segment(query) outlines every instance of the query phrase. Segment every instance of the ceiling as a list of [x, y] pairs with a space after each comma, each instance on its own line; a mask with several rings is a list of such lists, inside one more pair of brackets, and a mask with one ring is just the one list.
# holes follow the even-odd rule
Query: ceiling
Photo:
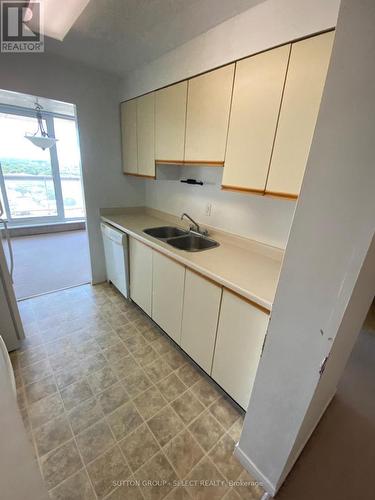
[[48, 38], [46, 40], [46, 52], [60, 55], [118, 75], [123, 76], [128, 72], [153, 60], [167, 52], [201, 34], [220, 23], [260, 3], [265, 0], [90, 0], [88, 5], [65, 38], [63, 42]]

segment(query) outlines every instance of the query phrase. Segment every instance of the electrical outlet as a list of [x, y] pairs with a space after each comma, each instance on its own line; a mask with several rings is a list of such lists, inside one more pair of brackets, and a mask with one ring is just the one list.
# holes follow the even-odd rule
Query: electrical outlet
[[211, 203], [207, 203], [206, 206], [205, 211], [205, 215], [207, 216], [211, 216], [212, 210], [212, 205]]

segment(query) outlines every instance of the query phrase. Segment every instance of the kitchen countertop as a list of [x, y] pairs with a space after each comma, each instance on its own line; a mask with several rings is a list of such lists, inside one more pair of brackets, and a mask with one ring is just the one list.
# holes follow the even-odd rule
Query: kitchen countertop
[[269, 311], [272, 307], [280, 272], [283, 254], [283, 250], [248, 239], [226, 233], [213, 228], [209, 228], [209, 236], [219, 242], [221, 246], [200, 252], [189, 252], [175, 248], [165, 242], [143, 233], [144, 229], [161, 226], [170, 225], [187, 228], [187, 224], [174, 216], [152, 209], [142, 207], [140, 208], [116, 209], [102, 209], [101, 214], [102, 220], [177, 261], [209, 278]]

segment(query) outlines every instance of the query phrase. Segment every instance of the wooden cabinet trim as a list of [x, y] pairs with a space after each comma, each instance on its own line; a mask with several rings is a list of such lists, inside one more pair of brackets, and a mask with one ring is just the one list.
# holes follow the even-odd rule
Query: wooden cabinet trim
[[265, 196], [269, 196], [273, 197], [289, 199], [293, 200], [297, 200], [299, 195], [290, 193], [285, 193], [269, 191], [266, 190], [264, 194]]
[[239, 186], [223, 185], [222, 183], [221, 188], [222, 190], [240, 192], [245, 193], [249, 193], [261, 195], [264, 195], [264, 190], [249, 188]]
[[143, 174], [133, 173], [124, 172], [124, 175], [139, 177], [143, 178], [154, 179], [154, 181], [156, 177], [154, 176], [147, 175]]
[[201, 166], [219, 167], [223, 167], [225, 162], [221, 161], [212, 161], [200, 160], [202, 161], [196, 160], [189, 161], [187, 160], [168, 160], [156, 159], [154, 164], [169, 164], [185, 166], [185, 165], [190, 166]]

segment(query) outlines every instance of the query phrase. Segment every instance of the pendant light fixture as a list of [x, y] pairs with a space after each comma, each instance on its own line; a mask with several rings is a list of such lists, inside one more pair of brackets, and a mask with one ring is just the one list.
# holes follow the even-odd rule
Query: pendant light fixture
[[44, 127], [43, 122], [41, 111], [43, 109], [41, 105], [37, 102], [35, 104], [36, 116], [38, 123], [38, 128], [35, 134], [30, 134], [26, 133], [24, 137], [29, 140], [36, 146], [44, 150], [48, 149], [55, 145], [58, 139], [49, 136]]

